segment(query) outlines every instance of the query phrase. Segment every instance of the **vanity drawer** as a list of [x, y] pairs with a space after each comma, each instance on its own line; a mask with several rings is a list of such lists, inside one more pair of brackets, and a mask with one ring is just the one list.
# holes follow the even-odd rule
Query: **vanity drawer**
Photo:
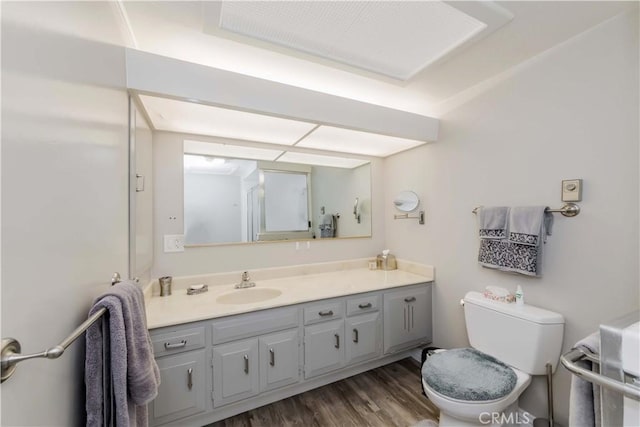
[[329, 320], [342, 318], [344, 313], [344, 300], [333, 300], [307, 306], [304, 309], [304, 324], [307, 325], [324, 321]]
[[346, 304], [347, 316], [351, 316], [359, 314], [378, 311], [380, 308], [380, 304], [381, 298], [379, 294], [370, 294], [368, 295], [361, 296], [350, 298], [348, 298]]
[[299, 308], [292, 308], [272, 309], [230, 317], [219, 320], [215, 320], [212, 325], [212, 342], [215, 345], [239, 339], [247, 338], [267, 333], [299, 326]]
[[155, 356], [160, 357], [165, 355], [178, 353], [184, 351], [192, 350], [201, 348], [205, 346], [205, 335], [204, 326], [201, 327], [164, 332], [151, 336]]

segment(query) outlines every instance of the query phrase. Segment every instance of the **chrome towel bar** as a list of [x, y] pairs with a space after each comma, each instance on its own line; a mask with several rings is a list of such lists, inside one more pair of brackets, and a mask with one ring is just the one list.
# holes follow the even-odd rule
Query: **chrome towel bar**
[[[3, 338], [1, 344], [0, 360], [1, 364], [1, 377], [0, 382], [7, 380], [14, 372], [18, 363], [28, 359], [39, 358], [55, 359], [60, 357], [69, 345], [70, 345], [83, 334], [86, 330], [103, 316], [107, 312], [106, 308], [101, 308], [89, 317], [68, 336], [57, 345], [49, 348], [41, 352], [24, 355], [20, 354], [21, 348], [19, 341], [13, 338]], [[110, 281], [113, 286], [121, 281], [120, 275], [116, 271]], [[140, 279], [134, 278], [133, 280], [137, 283]]]
[[627, 397], [640, 401], [640, 387], [627, 384], [620, 381], [609, 378], [576, 365], [576, 362], [585, 359], [596, 363], [600, 363], [599, 357], [583, 348], [575, 348], [559, 357], [562, 365], [573, 374], [585, 380], [620, 393]]
[[[573, 217], [577, 216], [580, 212], [580, 206], [574, 203], [568, 203], [557, 209], [546, 208], [544, 212], [551, 213], [560, 213], [564, 216], [569, 217]], [[481, 206], [473, 208], [472, 213], [477, 214], [478, 210]]]

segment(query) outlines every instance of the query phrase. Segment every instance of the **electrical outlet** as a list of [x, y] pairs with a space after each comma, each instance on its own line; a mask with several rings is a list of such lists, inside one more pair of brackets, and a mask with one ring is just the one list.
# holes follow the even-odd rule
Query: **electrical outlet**
[[570, 180], [562, 180], [562, 202], [577, 202], [581, 201], [582, 197], [582, 179], [574, 179]]
[[184, 235], [164, 235], [164, 253], [173, 252], [184, 252]]

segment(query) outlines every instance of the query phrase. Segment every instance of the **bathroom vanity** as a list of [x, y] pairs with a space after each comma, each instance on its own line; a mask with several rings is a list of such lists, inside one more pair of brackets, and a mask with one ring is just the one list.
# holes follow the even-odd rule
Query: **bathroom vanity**
[[[147, 306], [149, 325], [156, 359], [161, 372], [161, 383], [158, 396], [149, 406], [150, 425], [201, 426], [350, 376], [407, 357], [413, 348], [432, 342], [432, 273], [417, 274], [399, 270], [385, 272], [362, 269], [351, 269], [323, 273], [258, 280], [256, 288], [234, 290], [232, 285], [210, 285], [210, 292], [187, 297], [185, 290], [176, 289], [171, 297], [152, 296]], [[255, 302], [237, 303], [236, 295], [244, 291], [249, 298], [252, 290], [267, 289], [282, 291], [278, 296]], [[235, 303], [218, 303], [231, 300]]]

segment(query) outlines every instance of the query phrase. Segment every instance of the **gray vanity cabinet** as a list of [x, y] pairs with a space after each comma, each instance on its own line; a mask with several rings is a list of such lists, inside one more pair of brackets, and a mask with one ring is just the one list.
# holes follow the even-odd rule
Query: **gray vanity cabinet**
[[207, 371], [205, 363], [205, 350], [185, 352], [175, 355], [159, 358], [157, 362], [160, 371], [161, 379], [157, 397], [150, 406], [150, 413], [154, 426], [202, 412], [207, 411], [207, 395], [206, 386]]
[[151, 331], [154, 353], [161, 372], [161, 383], [158, 396], [150, 405], [150, 426], [183, 427], [202, 426], [273, 401], [371, 369], [407, 356], [408, 350], [431, 341], [431, 284], [422, 284], [343, 296], [294, 305], [256, 311], [186, 324], [161, 328]]
[[380, 313], [375, 313], [365, 314], [345, 319], [345, 346], [346, 364], [351, 364], [377, 357], [381, 354], [382, 344]]
[[213, 347], [213, 388], [214, 408], [223, 405], [253, 396], [259, 392], [259, 355], [257, 339], [248, 339], [229, 343]]
[[380, 293], [366, 294], [346, 298], [346, 310], [347, 318], [345, 322], [345, 348], [346, 364], [349, 365], [379, 357], [382, 350], [382, 316], [380, 312], [379, 313], [381, 297]]
[[305, 378], [309, 378], [341, 368], [344, 364], [344, 341], [343, 337], [344, 325], [344, 320], [335, 320], [304, 327], [304, 344]]
[[431, 342], [432, 320], [431, 314], [432, 306], [431, 286], [413, 286], [406, 289], [388, 292], [383, 295], [384, 332], [384, 354], [390, 353], [414, 346], [418, 344]]
[[298, 330], [296, 329], [268, 335], [259, 338], [260, 378], [260, 391], [266, 391], [270, 390], [298, 382], [300, 378], [300, 356]]

